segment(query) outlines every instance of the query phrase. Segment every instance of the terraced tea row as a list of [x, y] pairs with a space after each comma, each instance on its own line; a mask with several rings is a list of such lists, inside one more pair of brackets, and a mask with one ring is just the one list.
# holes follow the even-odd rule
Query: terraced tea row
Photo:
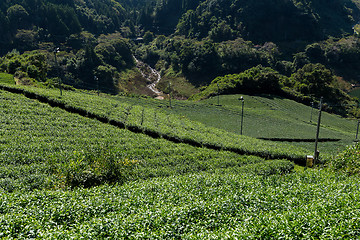
[[38, 99], [54, 106], [59, 106], [70, 111], [96, 118], [104, 122], [108, 122], [114, 125], [124, 127], [136, 132], [143, 132], [151, 136], [160, 137], [177, 142], [189, 143], [196, 146], [204, 146], [209, 148], [229, 150], [237, 153], [257, 155], [262, 157], [275, 159], [278, 158], [285, 158], [301, 162], [304, 161], [305, 155], [310, 153], [307, 150], [287, 144], [263, 141], [229, 132], [216, 128], [206, 126], [198, 122], [191, 121], [185, 117], [160, 111], [157, 109], [143, 107], [122, 102], [115, 98], [101, 97], [89, 94], [79, 92], [67, 91], [63, 96], [59, 97], [57, 91], [53, 90], [24, 87], [12, 87], [3, 85], [2, 88], [7, 90], [24, 94], [29, 97]]
[[69, 178], [68, 183], [76, 178], [79, 184], [87, 184], [91, 180], [104, 180], [103, 175], [103, 170], [112, 171], [111, 166], [119, 167], [115, 165], [104, 166], [105, 163], [112, 164], [117, 163], [125, 165], [119, 171], [125, 170], [128, 163], [135, 163], [132, 171], [125, 176], [127, 180], [163, 176], [179, 175], [190, 172], [209, 171], [216, 171], [216, 169], [228, 169], [225, 171], [246, 172], [243, 167], [250, 164], [257, 164], [253, 170], [248, 170], [262, 174], [270, 174], [279, 171], [291, 171], [293, 164], [286, 161], [276, 161], [266, 162], [261, 158], [253, 156], [243, 156], [227, 151], [218, 151], [194, 147], [187, 144], [176, 144], [163, 139], [155, 139], [143, 134], [138, 134], [74, 114], [69, 113], [61, 109], [52, 107], [27, 98], [21, 95], [0, 91], [0, 127], [0, 187], [8, 191], [19, 189], [25, 189], [29, 190], [39, 188], [59, 187], [61, 178]]
[[360, 233], [360, 208], [359, 179], [323, 171], [305, 171], [294, 174], [264, 177], [263, 176], [201, 173], [183, 176], [160, 178], [136, 182], [130, 182], [122, 186], [104, 186], [87, 189], [77, 189], [73, 191], [41, 191], [6, 194], [0, 195], [0, 237], [28, 239], [81, 239], [195, 239], [357, 239]]

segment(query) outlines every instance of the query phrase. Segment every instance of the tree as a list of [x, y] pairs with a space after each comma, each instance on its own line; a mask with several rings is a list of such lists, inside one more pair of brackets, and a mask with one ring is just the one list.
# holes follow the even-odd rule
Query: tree
[[9, 20], [10, 26], [11, 29], [15, 30], [21, 28], [26, 28], [27, 26], [27, 22], [29, 15], [29, 14], [23, 6], [18, 4], [15, 4], [7, 9], [7, 16]]
[[210, 39], [211, 39], [215, 42], [219, 42], [229, 40], [231, 40], [233, 37], [234, 36], [233, 31], [229, 25], [224, 21], [222, 21], [222, 22], [218, 24], [210, 30], [209, 35]]
[[94, 73], [97, 77], [99, 82], [99, 89], [107, 92], [115, 93], [115, 85], [113, 76], [116, 69], [114, 67], [110, 66], [99, 65], [94, 71]]
[[331, 71], [321, 64], [314, 64], [310, 63], [305, 65], [305, 66], [292, 75], [290, 79], [294, 82], [294, 88], [299, 92], [306, 95], [314, 95], [318, 97], [322, 96], [327, 97], [331, 99], [332, 91], [330, 85], [335, 79], [335, 78]]
[[148, 44], [153, 41], [154, 37], [154, 34], [152, 32], [148, 31], [144, 34], [143, 39], [145, 44]]

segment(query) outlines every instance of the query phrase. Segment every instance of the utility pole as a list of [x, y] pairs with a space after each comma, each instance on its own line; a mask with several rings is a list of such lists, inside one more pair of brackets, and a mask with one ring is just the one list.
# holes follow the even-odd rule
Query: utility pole
[[217, 96], [217, 104], [219, 107], [220, 103], [219, 105], [219, 100], [220, 90], [218, 82], [217, 84], [218, 91]]
[[358, 139], [358, 135], [359, 131], [360, 120], [359, 119], [357, 125], [356, 138], [355, 137], [356, 141]]
[[320, 98], [319, 108], [319, 112], [317, 125], [317, 129], [315, 143], [314, 160], [314, 166], [317, 161], [318, 161], [319, 153], [317, 149], [318, 147], [319, 132], [320, 130], [321, 117], [322, 109], [323, 97]]
[[243, 133], [243, 124], [244, 110], [244, 99], [242, 95], [239, 100], [241, 100], [242, 104], [241, 119], [241, 136]]
[[97, 95], [99, 96], [100, 91], [99, 88], [99, 80], [95, 74], [94, 79], [96, 81], [97, 87]]
[[171, 88], [171, 83], [170, 81], [168, 87], [169, 85], [169, 107], [172, 108], [171, 99], [171, 91], [172, 93]]
[[58, 75], [58, 81], [60, 93], [61, 97], [62, 95], [62, 88], [61, 84], [62, 86], [61, 77], [59, 75], [59, 67], [57, 59], [57, 55], [56, 55], [59, 51], [60, 53], [59, 48], [56, 48], [54, 51], [55, 62], [56, 64]]

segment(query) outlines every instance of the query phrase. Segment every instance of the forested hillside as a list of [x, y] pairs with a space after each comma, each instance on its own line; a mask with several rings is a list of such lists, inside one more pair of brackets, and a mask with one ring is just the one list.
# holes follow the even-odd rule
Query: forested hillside
[[[0, 6], [0, 14], [2, 51], [12, 47], [22, 47], [24, 51], [36, 47], [36, 42], [41, 41], [63, 42], [84, 30], [94, 34], [105, 34], [117, 31], [122, 33], [124, 37], [132, 37], [141, 36], [147, 29], [157, 34], [174, 34], [200, 39], [207, 37], [216, 42], [241, 38], [260, 44], [268, 41], [277, 42], [284, 41], [305, 40], [310, 41], [323, 40], [330, 36], [337, 37], [347, 34], [352, 33], [352, 28], [359, 20], [359, 10], [355, 1], [347, 0], [333, 0], [329, 1], [321, 0], [314, 1], [304, 0], [275, 0], [267, 1], [263, 0], [251, 1], [223, 0], [129, 0], [68, 0], [64, 1], [50, 0], [17, 0], [13, 1], [1, 1]], [[25, 41], [28, 45], [18, 44]]]
[[[147, 82], [137, 68], [132, 55], [150, 65], [162, 73], [162, 80], [157, 87], [168, 93], [167, 84], [172, 81], [174, 95], [180, 98], [189, 97], [194, 91], [189, 92], [190, 86], [200, 87], [208, 85], [214, 78], [228, 74], [238, 74], [258, 65], [271, 68], [288, 78], [308, 64], [321, 64], [333, 74], [332, 87], [348, 91], [351, 85], [359, 82], [360, 47], [359, 38], [360, 3], [356, 0], [260, 0], [254, 1], [224, 0], [70, 0], [63, 1], [51, 0], [15, 0], [0, 2], [0, 52], [3, 56], [0, 60], [0, 70], [15, 75], [19, 83], [55, 86], [59, 80], [70, 86], [91, 89], [99, 88], [103, 91], [148, 94], [144, 90]], [[285, 85], [290, 88], [299, 84], [294, 83]], [[56, 57], [53, 51], [59, 47]], [[297, 89], [293, 89], [302, 94], [307, 94]]]
[[259, 0], [255, 1], [213, 0], [208, 0], [200, 4], [195, 11], [188, 11], [182, 18], [177, 26], [177, 33], [188, 36], [200, 38], [208, 36], [215, 41], [219, 41], [228, 40], [232, 38], [241, 37], [259, 43], [267, 41], [283, 41], [306, 40], [312, 41], [326, 38], [328, 36], [339, 36], [342, 34], [350, 32], [355, 20], [359, 15], [359, 10], [355, 4], [351, 1], [325, 0], [309, 1], [303, 0]]

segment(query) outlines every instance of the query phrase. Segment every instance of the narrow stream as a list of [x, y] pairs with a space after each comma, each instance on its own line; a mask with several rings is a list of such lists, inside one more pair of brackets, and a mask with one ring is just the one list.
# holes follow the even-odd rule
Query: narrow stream
[[159, 97], [162, 97], [163, 93], [156, 88], [156, 85], [160, 82], [161, 78], [161, 76], [159, 72], [145, 63], [139, 60], [134, 56], [134, 60], [135, 58], [137, 68], [140, 70], [142, 76], [143, 76], [150, 84], [146, 86], [156, 95]]

